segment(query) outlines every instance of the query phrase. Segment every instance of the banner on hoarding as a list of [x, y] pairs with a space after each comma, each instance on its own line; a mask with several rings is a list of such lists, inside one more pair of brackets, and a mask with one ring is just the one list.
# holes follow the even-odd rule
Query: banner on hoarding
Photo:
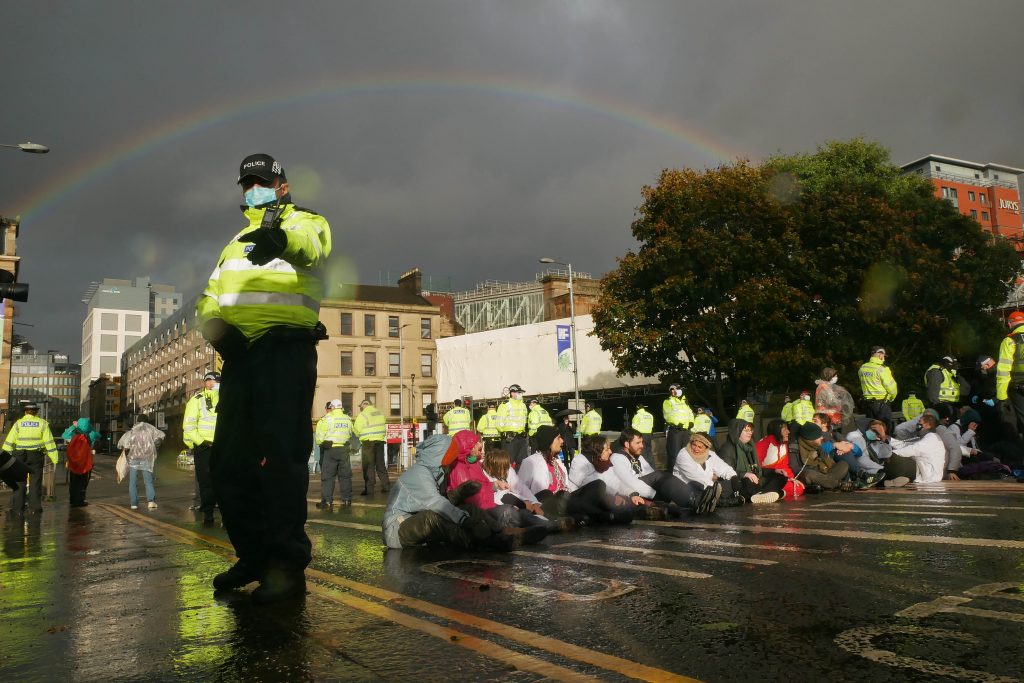
[[573, 372], [571, 325], [556, 325], [557, 363], [558, 371], [563, 372]]

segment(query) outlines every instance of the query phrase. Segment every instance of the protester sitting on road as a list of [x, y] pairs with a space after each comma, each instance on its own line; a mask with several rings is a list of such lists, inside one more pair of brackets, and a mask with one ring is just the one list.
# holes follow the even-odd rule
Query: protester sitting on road
[[490, 482], [495, 504], [514, 506], [518, 511], [518, 523], [513, 526], [546, 526], [550, 532], [573, 530], [575, 524], [571, 517], [548, 519], [543, 508], [532, 492], [521, 485], [516, 472], [511, 466], [511, 460], [508, 452], [501, 449], [485, 451], [482, 467], [485, 475]]
[[414, 462], [399, 478], [391, 489], [382, 524], [382, 537], [386, 546], [393, 549], [406, 548], [426, 544], [449, 544], [460, 548], [480, 547], [509, 551], [524, 542], [534, 542], [547, 533], [545, 529], [536, 527], [527, 529], [502, 528], [489, 516], [477, 507], [463, 504], [466, 499], [479, 492], [481, 485], [475, 481], [464, 482], [447, 497], [441, 495], [439, 488], [445, 477], [444, 466], [455, 461], [459, 447], [449, 435], [435, 434], [421, 442]]
[[842, 427], [843, 431], [848, 431], [852, 426], [854, 403], [852, 396], [845, 388], [838, 384], [838, 374], [834, 368], [827, 367], [822, 370], [820, 379], [816, 380], [815, 405], [816, 411], [827, 415], [830, 425], [834, 428]]
[[596, 479], [573, 491], [569, 491], [568, 473], [558, 457], [563, 445], [563, 440], [556, 427], [545, 425], [538, 428], [535, 439], [538, 450], [523, 461], [518, 472], [520, 481], [538, 500], [549, 514], [572, 517], [581, 525], [627, 521], [618, 517], [607, 497], [606, 485], [602, 479]]
[[128, 482], [129, 488], [130, 508], [134, 510], [138, 509], [137, 474], [142, 472], [149, 509], [157, 509], [153, 470], [159, 446], [166, 434], [149, 423], [148, 415], [139, 415], [134, 426], [119, 439], [117, 448], [126, 451], [128, 463], [130, 469]]
[[[670, 473], [655, 470], [649, 461], [643, 456], [644, 446], [642, 433], [627, 427], [621, 433], [619, 438], [612, 447], [611, 463], [618, 480], [626, 488], [615, 492], [624, 495], [639, 495], [647, 500], [667, 503], [671, 505], [667, 512], [673, 514], [680, 514], [681, 510], [692, 507], [691, 492], [688, 486]], [[660, 518], [661, 514], [653, 509], [660, 506], [648, 505], [648, 517]]]
[[712, 450], [712, 442], [702, 434], [692, 434], [688, 443], [679, 453], [673, 468], [673, 475], [690, 488], [691, 494], [691, 507], [696, 515], [713, 512], [726, 495], [731, 499], [735, 498], [732, 488], [725, 492], [730, 479], [736, 476], [735, 471], [723, 462]]
[[740, 495], [745, 502], [759, 504], [775, 502], [781, 498], [788, 477], [775, 471], [763, 469], [758, 458], [752, 439], [753, 435], [753, 424], [743, 419], [737, 418], [730, 423], [726, 442], [718, 451], [719, 457], [737, 473], [738, 480], [730, 483]]
[[841, 488], [846, 491], [854, 491], [855, 485], [851, 482], [844, 482], [849, 470], [849, 465], [842, 461], [837, 462], [831, 457], [822, 451], [824, 433], [819, 425], [812, 421], [804, 424], [801, 428], [798, 441], [798, 450], [790, 452], [790, 468], [797, 473], [797, 478], [805, 484], [807, 493], [817, 493], [823, 490], [836, 490]]
[[[891, 439], [890, 444], [895, 452], [886, 462], [886, 471], [888, 476], [906, 476], [918, 483], [929, 483], [942, 481], [946, 456], [946, 448], [936, 431], [940, 421], [933, 410], [929, 409], [917, 419], [921, 427], [920, 437], [912, 440]], [[914, 466], [912, 474], [908, 465], [909, 458], [913, 460]]]
[[873, 486], [884, 480], [885, 476], [883, 460], [890, 456], [891, 450], [887, 443], [878, 441], [880, 434], [883, 438], [887, 431], [887, 423], [879, 419], [874, 419], [863, 429], [858, 428], [845, 434], [845, 440], [854, 445], [853, 453], [856, 460], [856, 470], [851, 465], [851, 472], [856, 471], [863, 486]]
[[787, 479], [783, 491], [787, 496], [794, 497], [802, 494], [805, 487], [803, 483], [795, 479], [793, 471], [789, 467], [790, 426], [783, 418], [769, 422], [767, 435], [757, 442], [756, 447], [757, 455], [763, 468], [776, 472]]
[[568, 485], [571, 493], [596, 480], [602, 480], [605, 485], [607, 502], [613, 507], [617, 516], [616, 523], [627, 523], [632, 520], [634, 505], [647, 505], [642, 496], [635, 496], [637, 501], [632, 500], [632, 496], [616, 493], [626, 487], [611, 467], [611, 448], [609, 440], [599, 435], [590, 435], [582, 439], [580, 457], [574, 459], [568, 473]]

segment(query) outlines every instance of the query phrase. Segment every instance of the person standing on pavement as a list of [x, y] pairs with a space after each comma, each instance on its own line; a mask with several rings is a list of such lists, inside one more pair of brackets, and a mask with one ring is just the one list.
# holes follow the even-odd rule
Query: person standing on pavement
[[1000, 344], [996, 368], [996, 398], [1003, 423], [1015, 439], [1022, 441], [1024, 421], [1024, 312], [1014, 311], [1006, 318], [1009, 332]]
[[743, 420], [753, 425], [755, 415], [754, 410], [746, 399], [742, 399], [739, 404], [736, 419]]
[[219, 400], [218, 384], [220, 380], [219, 373], [211, 371], [204, 375], [204, 388], [196, 394], [186, 403], [183, 420], [183, 441], [193, 452], [195, 478], [199, 491], [199, 507], [203, 516], [203, 525], [208, 527], [214, 525], [214, 508], [216, 503], [211, 466], [211, 460], [215, 435]]
[[346, 414], [341, 399], [334, 399], [329, 403], [330, 411], [318, 421], [315, 430], [314, 439], [321, 449], [321, 496], [316, 508], [333, 511], [335, 479], [339, 482], [341, 501], [342, 505], [350, 506], [352, 502], [352, 484], [351, 457], [349, 442], [352, 432], [351, 418]]
[[643, 442], [643, 456], [650, 462], [652, 459], [652, 437], [654, 425], [654, 416], [647, 409], [647, 405], [642, 403], [637, 405], [637, 409], [632, 418], [630, 427], [642, 436]]
[[537, 398], [530, 399], [528, 410], [528, 435], [530, 438], [534, 437], [538, 428], [547, 425], [553, 427], [554, 423], [548, 411], [541, 406]]
[[224, 526], [239, 558], [236, 564], [213, 579], [215, 590], [234, 590], [259, 580], [260, 586], [251, 594], [254, 602], [261, 604], [305, 596], [305, 568], [311, 560], [311, 543], [304, 529], [307, 516], [308, 460], [313, 441], [309, 422], [316, 387], [317, 342], [328, 337], [318, 317], [323, 290], [323, 271], [331, 251], [331, 230], [326, 220], [314, 212], [294, 205], [283, 166], [268, 154], [254, 154], [241, 161], [238, 178], [247, 225], [225, 246], [196, 307], [203, 334], [223, 359], [220, 399], [211, 464], [215, 491]]
[[138, 472], [142, 473], [149, 510], [158, 509], [154, 481], [154, 468], [160, 443], [163, 441], [165, 434], [150, 423], [148, 416], [138, 415], [134, 426], [119, 439], [117, 448], [126, 451], [129, 473], [129, 502], [131, 510], [137, 510], [139, 503], [137, 484]]
[[[38, 416], [38, 405], [34, 403], [23, 404], [24, 415], [12, 424], [3, 445], [2, 450], [10, 455], [16, 461], [28, 469], [29, 477], [28, 482], [30, 497], [28, 508], [32, 513], [42, 513], [42, 477], [44, 466], [44, 457], [48, 457], [55, 466], [58, 461], [58, 454], [48, 421]], [[11, 505], [11, 513], [18, 515], [22, 515], [26, 507], [24, 483], [12, 492]]]
[[[92, 428], [91, 423], [88, 417], [82, 417], [66, 429], [62, 435], [66, 445], [67, 463], [69, 475], [68, 485], [69, 497], [69, 506], [74, 507], [83, 507], [87, 505], [86, 498], [86, 493], [93, 469], [93, 457], [95, 453], [95, 443], [99, 437], [99, 432]], [[83, 439], [73, 444], [75, 437], [80, 435]]]
[[871, 356], [857, 371], [866, 405], [865, 413], [868, 418], [883, 420], [887, 425], [891, 425], [892, 417], [891, 403], [897, 396], [897, 384], [894, 379], [890, 368], [885, 365], [886, 351], [883, 347], [878, 346], [871, 348]]
[[666, 425], [666, 455], [667, 461], [666, 470], [671, 474], [674, 470], [675, 460], [680, 450], [684, 448], [689, 439], [691, 426], [694, 419], [694, 412], [687, 403], [681, 385], [674, 384], [669, 387], [670, 396], [663, 402], [663, 415]]
[[364, 488], [360, 495], [365, 496], [373, 495], [375, 479], [380, 478], [382, 492], [387, 493], [390, 487], [390, 483], [385, 459], [386, 419], [382, 413], [366, 399], [360, 403], [360, 413], [352, 424], [352, 432], [361, 442], [361, 457]]
[[956, 407], [960, 402], [961, 396], [966, 396], [970, 394], [970, 388], [966, 381], [957, 372], [957, 359], [947, 354], [927, 369], [924, 379], [928, 401], [931, 407], [935, 407], [943, 403]]
[[478, 419], [476, 425], [476, 429], [484, 443], [486, 450], [491, 450], [500, 449], [501, 445], [500, 434], [496, 409], [493, 404], [488, 404], [485, 414]]
[[785, 395], [783, 401], [780, 417], [787, 425], [793, 421], [793, 412], [794, 406], [789, 395]]
[[922, 401], [916, 397], [916, 392], [910, 391], [907, 396], [902, 402], [901, 406], [901, 410], [903, 417], [903, 421], [915, 420], [925, 411], [925, 407]]
[[582, 437], [593, 436], [599, 435], [601, 431], [603, 419], [600, 413], [594, 408], [593, 404], [587, 402], [585, 405], [585, 414], [582, 416], [580, 426], [580, 433]]
[[460, 431], [469, 430], [472, 422], [472, 416], [469, 410], [463, 407], [463, 403], [462, 399], [455, 399], [453, 408], [447, 411], [443, 417], [443, 421], [446, 428], [446, 433], [452, 436]]
[[509, 388], [509, 398], [499, 406], [497, 413], [498, 427], [502, 434], [504, 450], [508, 452], [514, 467], [518, 468], [521, 463], [529, 454], [527, 431], [528, 409], [522, 398], [524, 392], [521, 386], [513, 383]]

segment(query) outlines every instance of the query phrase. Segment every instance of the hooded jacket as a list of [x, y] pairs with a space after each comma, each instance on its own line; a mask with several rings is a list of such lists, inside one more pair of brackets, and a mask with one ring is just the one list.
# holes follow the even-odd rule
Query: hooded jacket
[[478, 481], [481, 485], [481, 490], [476, 494], [466, 499], [463, 503], [485, 510], [495, 507], [494, 486], [484, 471], [479, 461], [469, 463], [467, 459], [474, 446], [481, 439], [474, 432], [464, 430], [454, 433], [453, 439], [459, 448], [457, 458], [448, 475], [447, 493], [451, 491], [466, 481]]
[[392, 487], [382, 522], [382, 537], [388, 548], [402, 548], [398, 535], [398, 528], [403, 521], [417, 512], [433, 510], [459, 525], [469, 514], [453, 505], [439, 490], [445, 476], [441, 463], [452, 440], [450, 436], [437, 434], [426, 438], [417, 450], [415, 461], [398, 479]]
[[152, 472], [154, 464], [158, 454], [158, 448], [165, 435], [161, 430], [146, 422], [139, 421], [117, 441], [117, 448], [127, 451], [128, 464], [130, 468]]
[[740, 434], [751, 422], [737, 418], [730, 423], [729, 430], [726, 442], [718, 451], [718, 456], [741, 476], [750, 471], [760, 478], [762, 471], [752, 440], [745, 444], [740, 442]]
[[88, 439], [91, 446], [95, 446], [95, 442], [100, 436], [98, 432], [91, 427], [91, 423], [89, 417], [81, 417], [73, 424], [68, 427], [61, 436], [66, 442], [70, 442], [74, 435], [79, 433], [85, 435]]

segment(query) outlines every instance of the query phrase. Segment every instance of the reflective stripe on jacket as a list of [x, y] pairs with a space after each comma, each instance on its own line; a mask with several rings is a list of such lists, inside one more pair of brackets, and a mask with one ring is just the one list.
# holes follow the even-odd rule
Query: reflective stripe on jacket
[[384, 441], [386, 436], [386, 417], [378, 410], [374, 406], [370, 405], [363, 409], [356, 418], [352, 427], [352, 431], [360, 441], [367, 442]]
[[186, 446], [192, 448], [205, 441], [213, 443], [217, 418], [217, 407], [219, 403], [219, 391], [205, 389], [192, 397], [186, 404], [183, 419], [183, 440]]
[[653, 432], [654, 418], [651, 413], [644, 409], [638, 409], [632, 418], [631, 427], [642, 434], [648, 435]]
[[684, 398], [679, 398], [671, 396], [663, 402], [663, 416], [667, 425], [689, 428], [693, 421], [694, 417], [694, 413]]
[[897, 394], [897, 385], [889, 368], [879, 359], [873, 356], [858, 369], [858, 374], [861, 384], [862, 392], [865, 399], [891, 401], [895, 399]]
[[2, 449], [12, 454], [15, 450], [36, 451], [45, 451], [47, 455], [55, 465], [58, 460], [57, 449], [48, 422], [44, 419], [34, 415], [25, 415], [13, 424], [7, 436]]
[[329, 440], [335, 446], [347, 445], [351, 435], [352, 427], [352, 421], [342, 408], [335, 408], [318, 420], [314, 434], [317, 445]]
[[470, 411], [463, 407], [455, 406], [444, 414], [443, 421], [449, 434], [454, 434], [460, 431], [469, 430], [472, 421], [472, 417]]

